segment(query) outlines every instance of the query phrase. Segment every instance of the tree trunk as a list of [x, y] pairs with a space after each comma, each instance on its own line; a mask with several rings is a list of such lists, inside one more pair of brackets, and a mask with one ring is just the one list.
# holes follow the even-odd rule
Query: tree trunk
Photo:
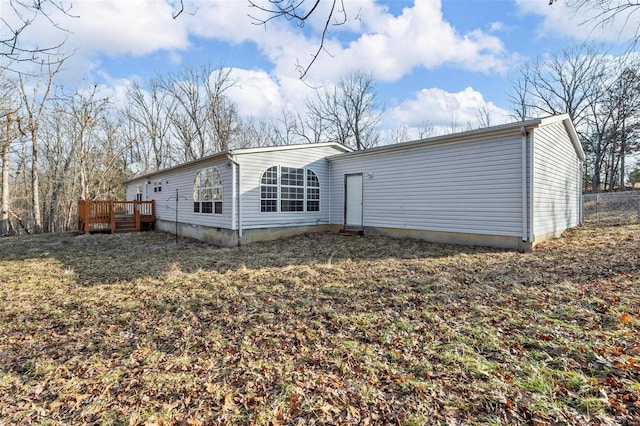
[[9, 101], [9, 112], [7, 116], [6, 135], [5, 134], [6, 139], [3, 144], [2, 147], [2, 197], [0, 201], [0, 235], [5, 235], [9, 233], [9, 186], [9, 156], [11, 140], [12, 123], [13, 115], [11, 111], [12, 107], [11, 101]]
[[[0, 205], [0, 235], [5, 235], [9, 233], [9, 143], [8, 139], [2, 147], [2, 197]], [[7, 135], [9, 135], [10, 124], [7, 124]], [[10, 119], [9, 117], [8, 123], [10, 123]]]
[[620, 165], [619, 172], [620, 170], [619, 183], [620, 181], [619, 187], [620, 191], [625, 189], [625, 155], [627, 147], [627, 142], [626, 121], [623, 117], [622, 126], [622, 133], [620, 143], [620, 149], [619, 153]]
[[42, 223], [40, 207], [39, 186], [38, 159], [38, 153], [37, 128], [32, 132], [32, 148], [31, 181], [34, 227], [32, 232], [36, 234], [41, 232], [42, 228]]

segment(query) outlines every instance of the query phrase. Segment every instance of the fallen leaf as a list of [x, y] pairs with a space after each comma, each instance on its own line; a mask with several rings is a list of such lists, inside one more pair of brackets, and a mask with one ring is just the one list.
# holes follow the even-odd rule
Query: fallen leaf
[[234, 411], [238, 410], [233, 400], [233, 394], [234, 393], [230, 392], [224, 396], [223, 403], [222, 411], [224, 412], [229, 411]]
[[630, 315], [626, 313], [620, 316], [620, 321], [625, 324], [629, 324], [630, 323], [634, 320], [633, 316]]

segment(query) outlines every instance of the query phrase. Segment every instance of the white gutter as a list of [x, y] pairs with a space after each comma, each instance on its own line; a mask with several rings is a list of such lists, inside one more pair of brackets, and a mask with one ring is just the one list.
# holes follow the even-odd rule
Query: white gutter
[[236, 177], [237, 208], [237, 215], [238, 237], [238, 245], [241, 245], [241, 241], [243, 236], [242, 219], [242, 199], [240, 189], [241, 189], [240, 182], [240, 164], [235, 160], [234, 155], [232, 151], [227, 153], [227, 157], [234, 165], [234, 169], [237, 170]]
[[528, 213], [527, 182], [527, 134], [525, 126], [520, 126], [521, 140], [521, 163], [522, 185], [522, 241], [527, 241], [528, 230], [527, 211]]
[[530, 190], [529, 195], [530, 217], [529, 236], [529, 240], [532, 244], [534, 241], [534, 235], [535, 230], [534, 227], [535, 212], [534, 205], [534, 195], [535, 187], [534, 182], [535, 148], [535, 134], [532, 130], [531, 134], [531, 138], [529, 146], [530, 170]]

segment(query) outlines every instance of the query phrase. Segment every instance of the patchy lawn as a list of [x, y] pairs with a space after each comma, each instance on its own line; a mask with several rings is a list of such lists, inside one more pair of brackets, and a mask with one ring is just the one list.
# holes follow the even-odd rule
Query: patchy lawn
[[172, 236], [159, 233], [119, 235], [48, 235], [0, 239], [0, 424], [177, 424], [454, 424], [640, 424], [640, 225], [604, 228], [588, 227], [568, 232], [564, 238], [543, 244], [531, 255], [493, 249], [450, 246], [415, 241], [316, 234], [226, 250], [186, 239], [176, 246]]

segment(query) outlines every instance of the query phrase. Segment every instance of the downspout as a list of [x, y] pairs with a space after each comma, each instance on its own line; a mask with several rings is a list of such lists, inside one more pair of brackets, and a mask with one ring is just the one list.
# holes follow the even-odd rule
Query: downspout
[[534, 182], [535, 174], [534, 176], [535, 154], [535, 134], [532, 132], [530, 136], [529, 150], [530, 166], [530, 192], [529, 196], [530, 216], [529, 236], [529, 240], [533, 245], [535, 237], [535, 231], [534, 227], [535, 213], [534, 203], [535, 187]]
[[528, 240], [528, 222], [527, 217], [528, 217], [527, 178], [527, 133], [525, 127], [521, 125], [520, 129], [521, 137], [521, 157], [522, 201], [522, 241], [525, 242]]
[[582, 166], [579, 160], [578, 173], [578, 201], [579, 205], [578, 208], [579, 220], [579, 225], [583, 225], [583, 208], [584, 204], [583, 195], [583, 178], [584, 178]]
[[237, 215], [238, 237], [238, 245], [240, 247], [243, 235], [242, 220], [242, 199], [240, 189], [240, 164], [234, 159], [234, 154], [230, 151], [227, 155], [227, 157], [234, 165], [235, 170], [237, 171], [236, 176], [236, 182], [237, 204]]

